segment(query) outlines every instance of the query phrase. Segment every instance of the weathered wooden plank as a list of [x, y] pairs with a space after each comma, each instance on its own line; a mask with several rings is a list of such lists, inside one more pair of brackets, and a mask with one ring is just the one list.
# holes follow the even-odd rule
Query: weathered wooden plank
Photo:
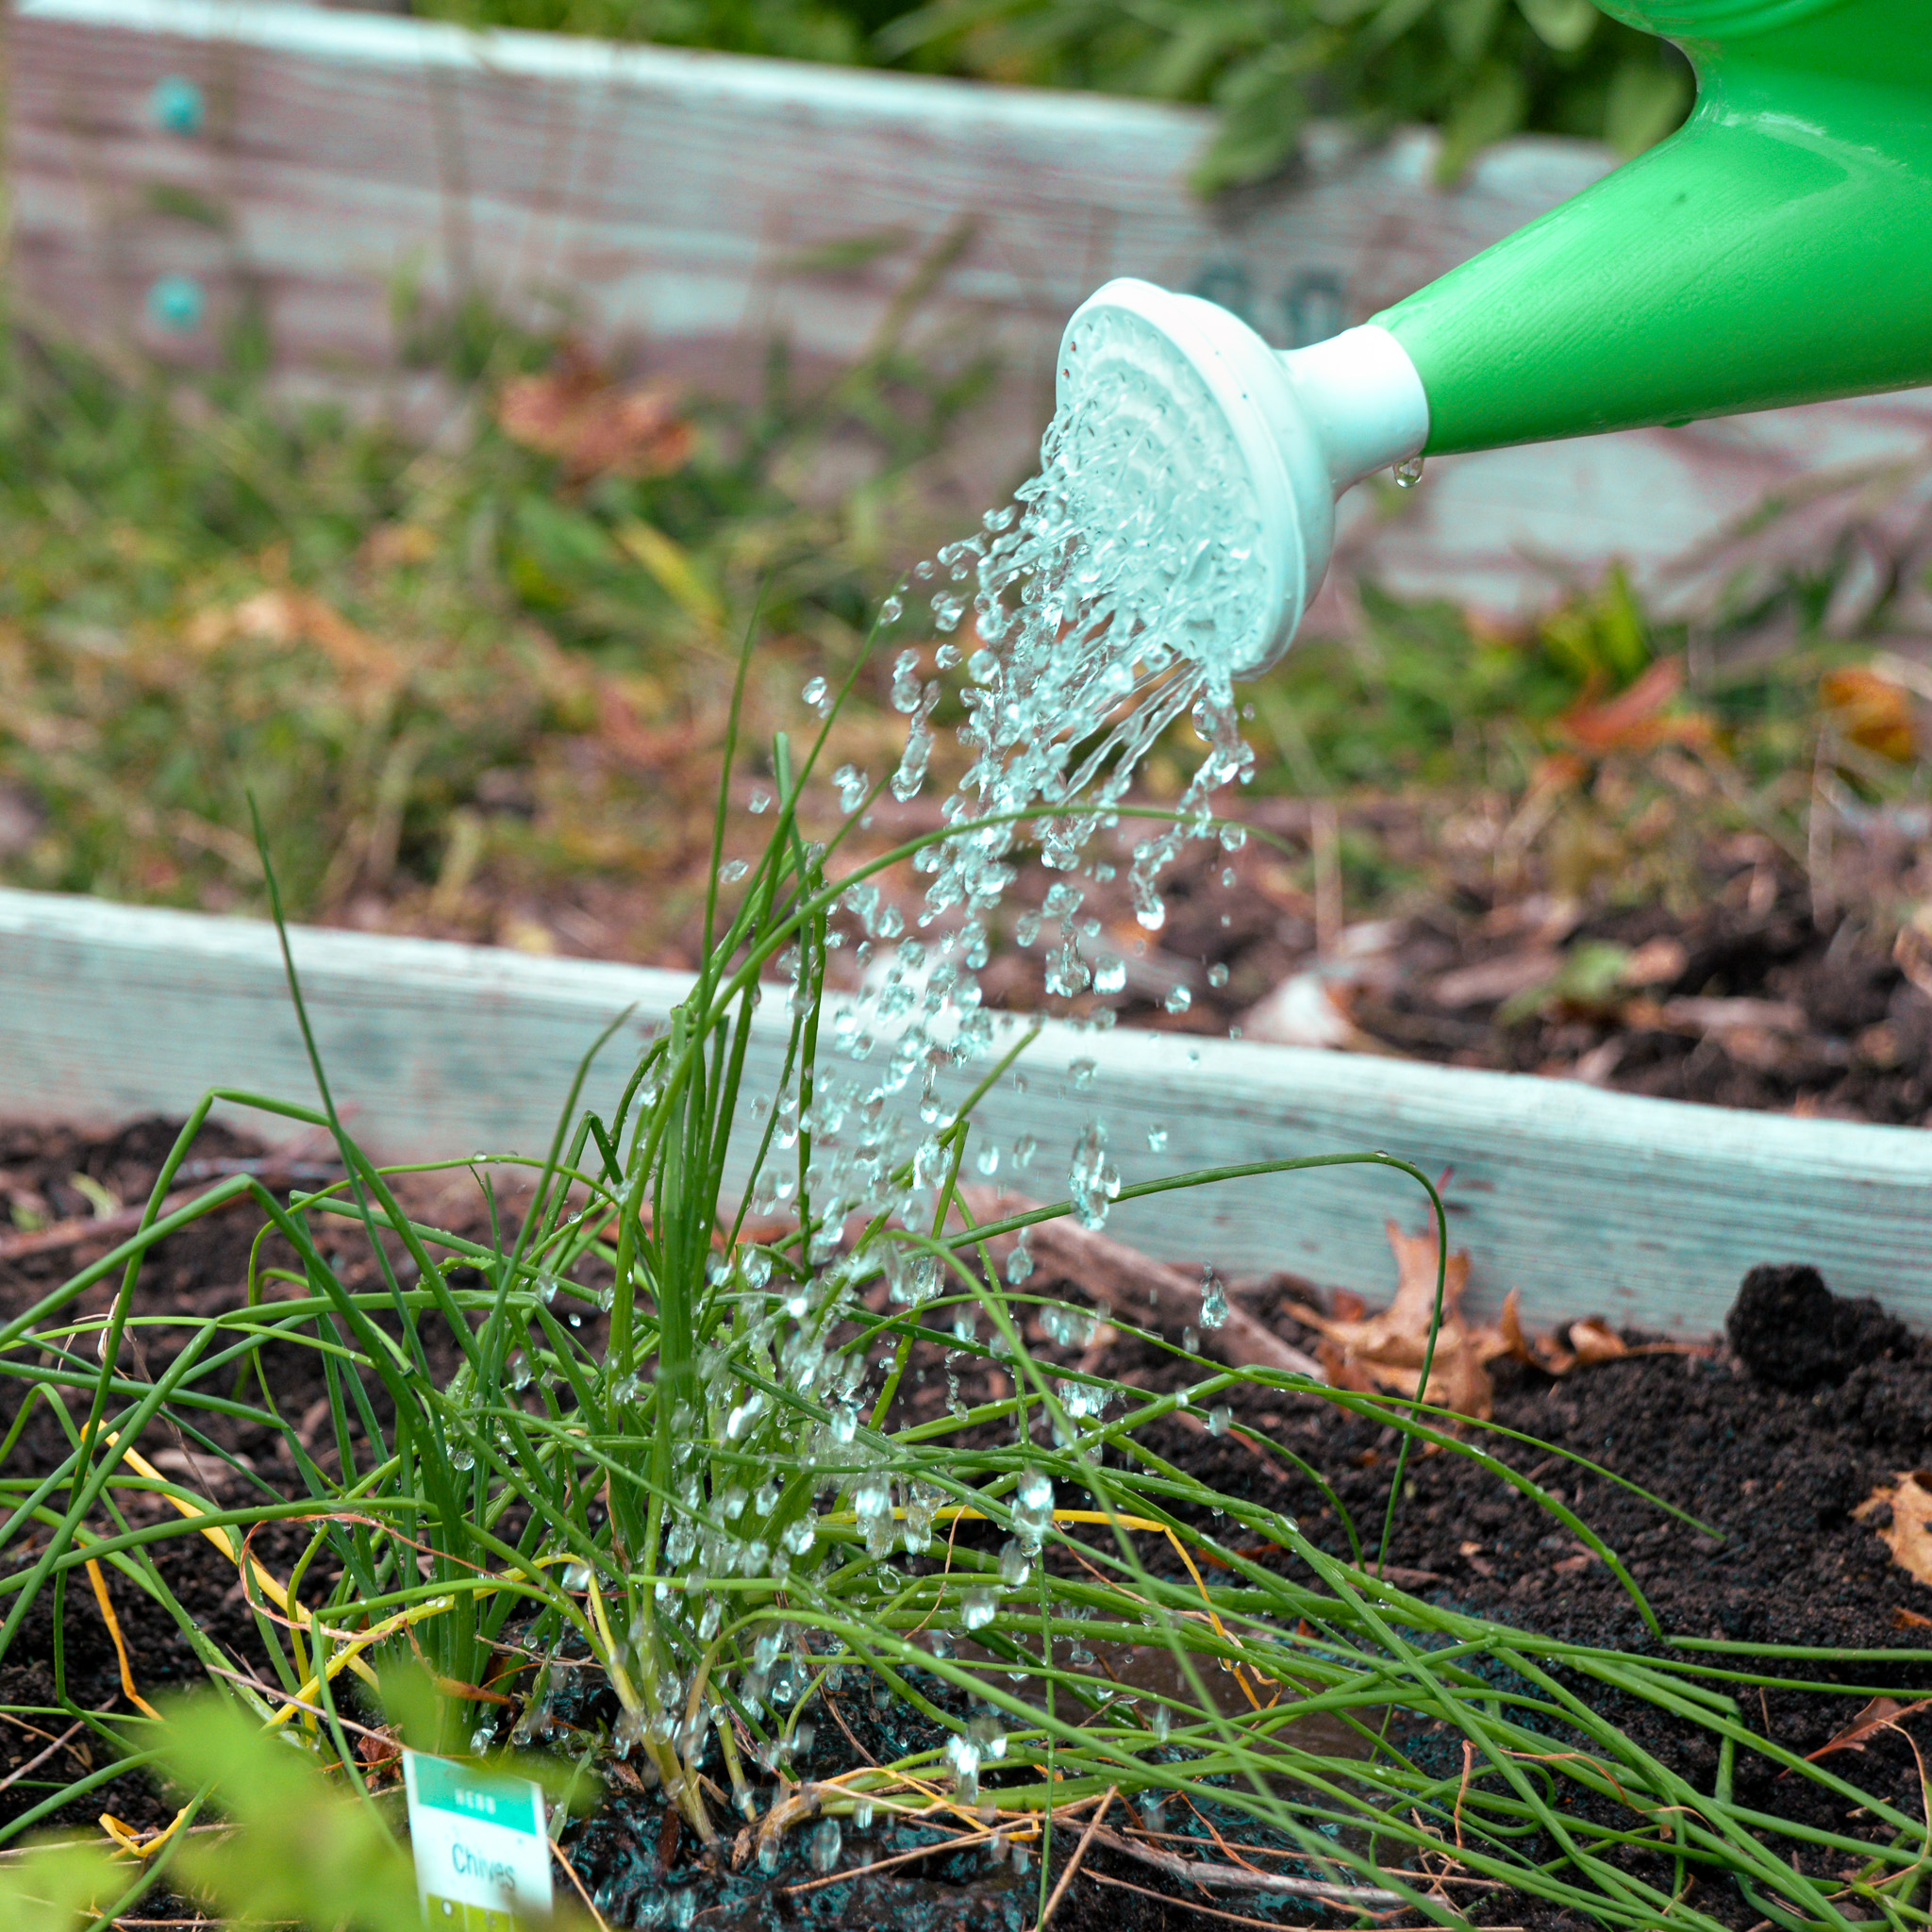
[[[517, 32], [479, 36], [411, 19], [224, 0], [22, 0], [9, 17], [8, 144], [18, 279], [42, 307], [169, 354], [205, 357], [244, 291], [264, 305], [284, 355], [300, 367], [369, 371], [393, 357], [388, 286], [406, 268], [438, 299], [473, 286], [513, 308], [547, 293], [565, 301], [595, 336], [644, 340], [660, 365], [728, 386], [751, 382], [774, 328], [809, 358], [842, 360], [862, 349], [916, 258], [966, 222], [974, 236], [933, 299], [927, 337], [957, 329], [999, 346], [1012, 377], [956, 469], [968, 498], [1007, 483], [1039, 433], [1063, 318], [1103, 279], [1124, 273], [1214, 294], [1285, 346], [1358, 321], [1588, 184], [1610, 160], [1585, 143], [1522, 139], [1492, 149], [1454, 192], [1432, 186], [1436, 142], [1419, 129], [1361, 149], [1335, 128], [1316, 131], [1307, 169], [1290, 181], [1206, 207], [1184, 185], [1208, 124], [1196, 110]], [[1451, 460], [1392, 509], [1389, 491], [1357, 491], [1343, 518], [1342, 564], [1408, 594], [1448, 593], [1505, 610], [1545, 602], [1557, 582], [1622, 553], [1653, 583], [1669, 561], [1813, 466], [1922, 456], [1932, 443], [1932, 391]], [[199, 92], [201, 127], [170, 132], [158, 89], [186, 81]], [[860, 236], [892, 242], [871, 259], [832, 266], [825, 251]]]
[[[1760, 1260], [1809, 1259], [1843, 1292], [1874, 1294], [1918, 1323], [1932, 1323], [1932, 1137], [1915, 1130], [1724, 1111], [1526, 1077], [1171, 1036], [1049, 1028], [978, 1116], [1002, 1149], [1030, 1132], [1043, 1150], [1034, 1171], [999, 1176], [1044, 1195], [1061, 1192], [1067, 1155], [1087, 1119], [1104, 1118], [1126, 1179], [1295, 1154], [1379, 1146], [1443, 1175], [1456, 1240], [1473, 1252], [1472, 1300], [1491, 1309], [1512, 1287], [1538, 1320], [1601, 1310], [1620, 1321], [1699, 1333], [1716, 1327], [1744, 1269]], [[633, 1009], [591, 1093], [607, 1101], [638, 1043], [690, 985], [683, 974], [412, 940], [298, 929], [292, 945], [335, 1091], [366, 1143], [392, 1157], [543, 1149], [578, 1058], [608, 1020]], [[106, 1124], [142, 1112], [184, 1110], [211, 1084], [312, 1098], [273, 931], [256, 923], [0, 891], [0, 1116]], [[1383, 1218], [1421, 1224], [1421, 1194], [1388, 1170], [1344, 1168], [1174, 1194], [1117, 1208], [1111, 1227], [1152, 1253], [1235, 1269], [1286, 1268], [1375, 1297], [1392, 1286]], [[783, 1022], [772, 1001], [748, 1071], [752, 1091], [775, 1086]], [[1074, 1089], [1070, 1069], [1082, 1057], [1096, 1063], [1091, 1089]], [[1154, 1125], [1169, 1133], [1159, 1157], [1145, 1147]]]

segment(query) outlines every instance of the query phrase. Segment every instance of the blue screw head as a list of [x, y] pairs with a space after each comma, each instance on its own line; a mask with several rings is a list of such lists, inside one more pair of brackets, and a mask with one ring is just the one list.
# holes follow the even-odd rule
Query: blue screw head
[[155, 124], [164, 131], [184, 137], [200, 134], [206, 124], [206, 103], [201, 88], [185, 76], [171, 75], [158, 82], [150, 97], [150, 111]]
[[207, 299], [203, 287], [195, 278], [183, 275], [167, 275], [158, 278], [149, 290], [145, 304], [149, 316], [158, 326], [171, 333], [183, 334], [191, 333], [199, 327], [206, 314]]

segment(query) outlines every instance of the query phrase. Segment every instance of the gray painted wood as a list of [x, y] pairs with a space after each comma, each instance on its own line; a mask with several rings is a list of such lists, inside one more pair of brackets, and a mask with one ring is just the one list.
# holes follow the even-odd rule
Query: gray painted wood
[[[1919, 1324], [1932, 1323], [1932, 1135], [1914, 1130], [1727, 1111], [1596, 1091], [1571, 1083], [1250, 1044], [1050, 1027], [979, 1117], [1001, 1147], [1030, 1132], [1043, 1150], [1031, 1175], [1003, 1162], [1000, 1183], [1052, 1195], [1080, 1125], [1097, 1111], [1129, 1182], [1225, 1162], [1378, 1146], [1444, 1176], [1455, 1241], [1472, 1251], [1472, 1305], [1492, 1309], [1513, 1287], [1534, 1321], [1602, 1312], [1616, 1321], [1695, 1333], [1716, 1328], [1744, 1270], [1759, 1260], [1811, 1260], [1842, 1293], [1872, 1293]], [[635, 1009], [591, 1090], [607, 1100], [647, 1028], [662, 1022], [690, 981], [678, 974], [411, 940], [304, 929], [292, 935], [295, 957], [336, 1092], [366, 1144], [393, 1157], [543, 1150], [579, 1056], [612, 1017]], [[272, 929], [256, 923], [0, 891], [0, 1117], [105, 1125], [143, 1112], [182, 1112], [210, 1085], [228, 1084], [313, 1100]], [[1108, 1230], [1156, 1255], [1241, 1271], [1285, 1268], [1380, 1300], [1393, 1288], [1383, 1219], [1423, 1224], [1424, 1201], [1413, 1184], [1385, 1170], [1353, 1169], [1273, 1177], [1121, 1206]], [[773, 1000], [751, 1063], [751, 1091], [775, 1086], [783, 1022]], [[1082, 1057], [1096, 1062], [1091, 1091], [1074, 1091], [1070, 1069]], [[1170, 1136], [1158, 1158], [1144, 1144], [1156, 1124]]]
[[[8, 160], [18, 287], [67, 322], [172, 356], [206, 357], [244, 292], [260, 301], [289, 361], [339, 381], [394, 365], [388, 287], [405, 268], [437, 299], [472, 286], [514, 308], [546, 292], [562, 297], [596, 337], [642, 341], [656, 365], [730, 388], [754, 381], [771, 334], [783, 332], [808, 361], [842, 361], [860, 352], [921, 255], [966, 224], [973, 237], [935, 293], [924, 339], [997, 347], [1011, 373], [1000, 401], [934, 480], [976, 507], [1024, 462], [1041, 428], [1063, 319], [1098, 282], [1124, 273], [1215, 294], [1285, 346], [1363, 318], [1584, 187], [1610, 164], [1601, 148], [1524, 139], [1492, 148], [1453, 192], [1434, 187], [1435, 139], [1416, 129], [1363, 150], [1333, 128], [1313, 133], [1307, 168], [1289, 181], [1206, 207], [1185, 186], [1208, 124], [1198, 110], [508, 31], [479, 37], [428, 22], [253, 0], [21, 0], [8, 18]], [[1809, 469], [1920, 458], [1932, 441], [1932, 391], [1438, 461], [1421, 491], [1357, 491], [1343, 518], [1341, 575], [1369, 573], [1404, 594], [1446, 593], [1506, 611], [1544, 603], [1564, 578], [1622, 553], [1657, 589], [1672, 560]], [[191, 278], [208, 299], [199, 327], [167, 328], [149, 307], [166, 276]], [[207, 108], [197, 133], [158, 125], [157, 89], [191, 81]], [[836, 267], [827, 253], [864, 236], [891, 243], [869, 260]]]

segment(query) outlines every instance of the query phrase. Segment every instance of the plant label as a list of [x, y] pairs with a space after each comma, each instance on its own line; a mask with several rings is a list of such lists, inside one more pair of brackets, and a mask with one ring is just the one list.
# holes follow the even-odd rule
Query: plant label
[[404, 1752], [408, 1817], [420, 1899], [430, 1932], [509, 1932], [520, 1919], [546, 1919], [554, 1902], [542, 1790], [537, 1783], [480, 1772], [430, 1755]]

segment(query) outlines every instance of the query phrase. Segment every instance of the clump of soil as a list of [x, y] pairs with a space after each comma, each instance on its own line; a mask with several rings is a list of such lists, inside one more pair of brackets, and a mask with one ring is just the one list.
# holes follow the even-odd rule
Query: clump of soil
[[1747, 1274], [1726, 1319], [1726, 1334], [1733, 1351], [1753, 1377], [1775, 1387], [1800, 1392], [1841, 1384], [1857, 1366], [1879, 1357], [1907, 1356], [1913, 1348], [1908, 1331], [1873, 1298], [1846, 1299], [1833, 1294], [1816, 1269], [1807, 1265], [1759, 1264]]

